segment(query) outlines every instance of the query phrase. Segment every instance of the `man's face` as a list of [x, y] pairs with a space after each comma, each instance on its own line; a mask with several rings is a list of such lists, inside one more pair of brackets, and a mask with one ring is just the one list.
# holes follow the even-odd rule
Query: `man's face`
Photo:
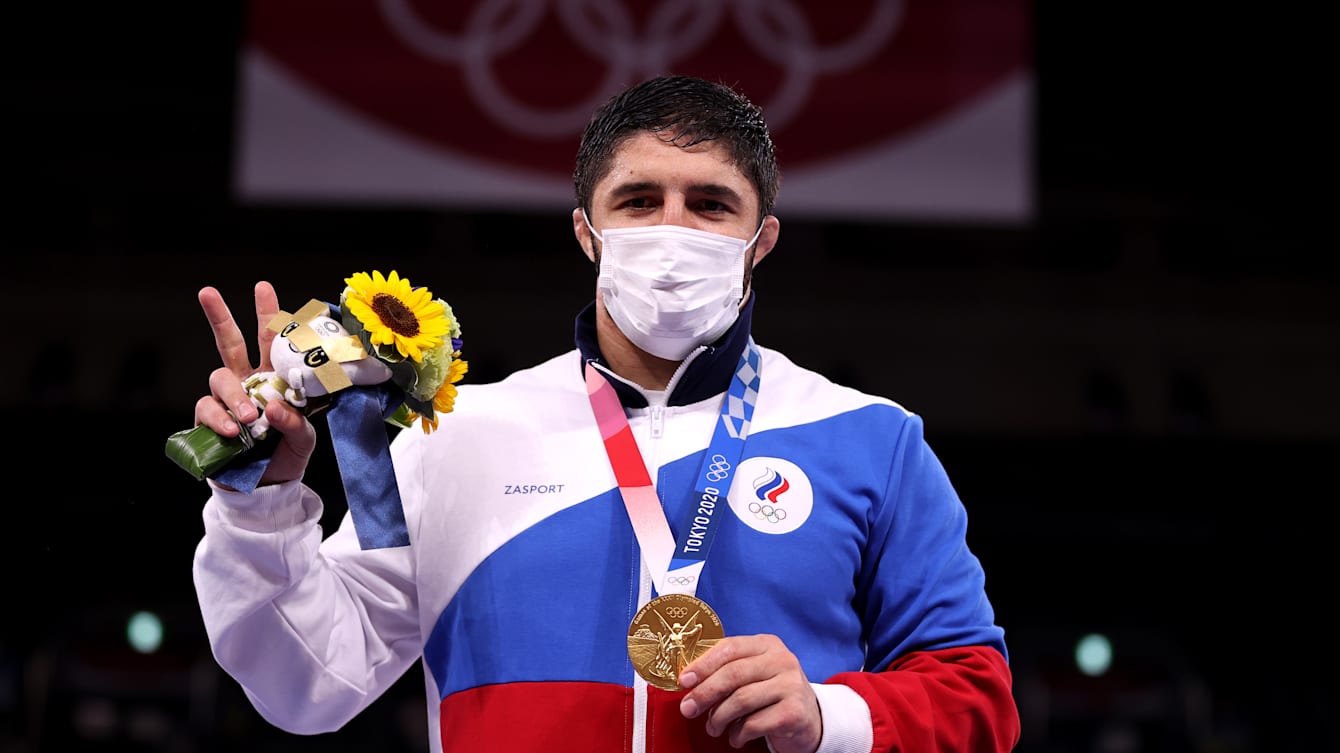
[[[642, 132], [628, 139], [616, 153], [608, 173], [596, 185], [592, 196], [591, 223], [600, 234], [607, 228], [669, 224], [679, 225], [743, 239], [750, 239], [757, 229], [759, 207], [757, 194], [749, 180], [729, 162], [725, 148], [714, 142], [705, 142], [686, 149], [667, 143], [650, 133]], [[593, 244], [598, 262], [599, 245], [597, 241]]]
[[[779, 221], [771, 214], [764, 219], [761, 229], [758, 224], [759, 200], [752, 183], [729, 161], [725, 147], [708, 141], [685, 150], [644, 132], [628, 138], [615, 154], [608, 172], [595, 186], [591, 200], [590, 223], [599, 234], [610, 228], [672, 224], [747, 240], [759, 232], [756, 242], [747, 251], [743, 281], [746, 299], [749, 293], [754, 265], [762, 261], [778, 241]], [[600, 268], [600, 241], [593, 236], [580, 207], [572, 215], [574, 235], [589, 259]], [[613, 341], [628, 342], [609, 318], [602, 295], [596, 295], [597, 318]]]

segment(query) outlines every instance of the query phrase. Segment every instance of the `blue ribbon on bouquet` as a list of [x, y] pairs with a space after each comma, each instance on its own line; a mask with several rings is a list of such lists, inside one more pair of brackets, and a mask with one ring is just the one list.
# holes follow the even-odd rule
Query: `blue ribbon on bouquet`
[[[404, 391], [389, 381], [374, 385], [348, 387], [331, 394], [331, 402], [325, 413], [350, 513], [361, 549], [393, 548], [410, 545], [407, 525], [389, 448], [389, 437], [386, 423], [397, 411], [404, 400]], [[214, 480], [244, 492], [254, 492], [270, 460], [268, 453], [261, 457], [246, 456], [246, 461], [232, 464], [213, 475]]]

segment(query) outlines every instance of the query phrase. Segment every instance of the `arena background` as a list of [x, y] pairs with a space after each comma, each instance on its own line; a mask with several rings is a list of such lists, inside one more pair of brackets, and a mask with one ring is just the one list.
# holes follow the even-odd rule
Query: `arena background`
[[[967, 35], [1024, 45], [1002, 123], [1027, 137], [983, 142], [981, 152], [935, 149], [910, 137], [943, 121], [907, 121], [910, 147], [887, 164], [930, 170], [917, 182], [902, 172], [824, 206], [831, 184], [816, 179], [805, 203], [779, 206], [783, 242], [758, 272], [757, 339], [850, 385], [888, 395], [920, 414], [970, 513], [970, 536], [1009, 642], [1025, 729], [1019, 753], [1178, 751], [1217, 753], [1335, 750], [1336, 664], [1330, 638], [1332, 472], [1336, 450], [1340, 269], [1329, 236], [1320, 233], [1321, 142], [1311, 137], [1308, 46], [1283, 42], [1275, 22], [1227, 10], [955, 2], [940, 10]], [[572, 148], [555, 136], [548, 176], [507, 174], [481, 191], [452, 193], [414, 168], [443, 157], [398, 153], [421, 182], [399, 187], [355, 160], [341, 177], [264, 170], [284, 149], [284, 117], [247, 109], [248, 51], [273, 42], [245, 4], [20, 9], [11, 17], [12, 57], [6, 76], [9, 199], [3, 229], [12, 358], [0, 397], [12, 490], [4, 510], [9, 597], [0, 631], [0, 751], [415, 751], [425, 748], [419, 669], [343, 731], [306, 739], [268, 727], [209, 656], [189, 576], [205, 490], [162, 456], [165, 436], [187, 425], [217, 358], [194, 293], [215, 284], [246, 318], [253, 280], [273, 280], [285, 302], [332, 295], [352, 271], [393, 268], [442, 292], [462, 317], [471, 381], [483, 382], [570, 347], [571, 317], [592, 296], [592, 272], [572, 238], [561, 172]], [[895, 85], [875, 71], [848, 84], [847, 108], [813, 122], [795, 151], [777, 134], [784, 166], [816, 156], [839, 125], [887, 116], [909, 89], [932, 97], [944, 82], [929, 70]], [[518, 52], [505, 73], [563, 91], [593, 91]], [[1079, 671], [1075, 648], [1091, 633], [1110, 639], [1112, 666], [1097, 677]], [[990, 66], [1015, 53], [966, 45], [939, 63]], [[128, 625], [162, 625], [161, 641], [131, 645]], [[706, 73], [718, 52], [744, 49], [713, 42], [692, 65]], [[326, 485], [328, 527], [343, 512], [338, 485]], [[834, 4], [854, 18], [889, 3]], [[319, 454], [314, 477], [334, 481], [333, 459]], [[904, 2], [902, 12], [929, 12], [927, 3]], [[268, 132], [268, 153], [246, 139]]]

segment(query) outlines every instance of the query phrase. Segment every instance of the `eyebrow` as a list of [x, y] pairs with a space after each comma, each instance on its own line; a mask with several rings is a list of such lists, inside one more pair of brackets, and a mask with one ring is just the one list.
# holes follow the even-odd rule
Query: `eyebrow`
[[[738, 203], [742, 203], [743, 199], [737, 191], [725, 185], [714, 183], [700, 183], [690, 185], [688, 191], [692, 193], [733, 200]], [[651, 181], [636, 181], [616, 185], [611, 190], [611, 196], [617, 198], [653, 191], [662, 190], [662, 186], [658, 183]]]

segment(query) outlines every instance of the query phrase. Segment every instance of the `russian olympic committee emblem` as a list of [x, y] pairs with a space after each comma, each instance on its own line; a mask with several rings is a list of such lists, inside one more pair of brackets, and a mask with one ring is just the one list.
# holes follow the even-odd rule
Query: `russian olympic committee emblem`
[[740, 520], [756, 531], [771, 534], [785, 534], [796, 530], [807, 520], [813, 509], [813, 490], [807, 475], [791, 461], [772, 457], [752, 457], [742, 461], [736, 471], [728, 498], [731, 509]]

